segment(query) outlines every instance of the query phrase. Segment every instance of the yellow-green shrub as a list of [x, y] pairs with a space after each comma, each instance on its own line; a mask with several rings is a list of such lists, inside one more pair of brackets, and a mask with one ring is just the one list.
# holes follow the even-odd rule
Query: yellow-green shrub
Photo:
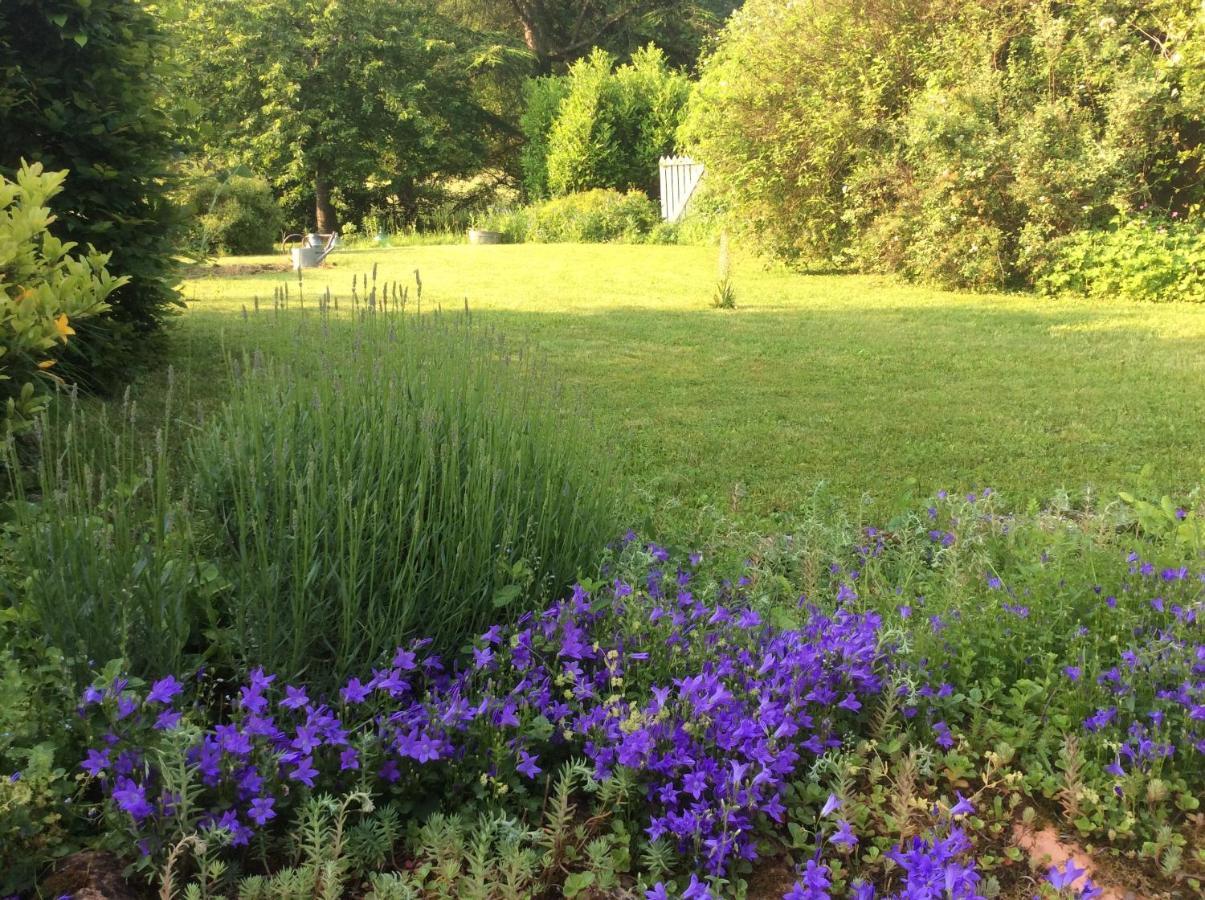
[[110, 275], [104, 267], [110, 257], [91, 248], [85, 256], [69, 255], [75, 244], [62, 242], [49, 232], [55, 218], [45, 203], [61, 191], [67, 172], [44, 172], [39, 163], [21, 167], [15, 182], [0, 177], [0, 389], [0, 416], [13, 430], [21, 430], [45, 404], [45, 391], [39, 389], [56, 379], [50, 369], [56, 362], [54, 353], [74, 332], [72, 321], [91, 316], [106, 308], [106, 298], [129, 279]]

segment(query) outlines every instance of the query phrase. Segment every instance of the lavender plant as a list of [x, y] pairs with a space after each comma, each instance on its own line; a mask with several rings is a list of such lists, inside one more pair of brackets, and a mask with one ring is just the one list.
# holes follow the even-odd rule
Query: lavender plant
[[318, 680], [355, 673], [408, 636], [426, 632], [441, 650], [454, 649], [521, 598], [534, 606], [567, 587], [618, 529], [616, 478], [612, 464], [523, 350], [512, 351], [495, 335], [473, 328], [466, 317], [414, 317], [387, 312], [381, 299], [349, 332], [326, 316], [303, 319], [296, 334], [313, 352], [288, 368], [246, 357], [235, 395], [190, 449], [198, 492], [219, 526], [219, 558], [232, 586], [221, 607], [244, 668], [262, 664], [285, 676]]

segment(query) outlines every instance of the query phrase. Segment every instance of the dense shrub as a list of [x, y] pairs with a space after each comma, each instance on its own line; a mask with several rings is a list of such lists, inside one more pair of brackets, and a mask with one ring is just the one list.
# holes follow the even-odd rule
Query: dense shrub
[[925, 0], [892, 3], [858, 0], [815, 5], [753, 0], [733, 16], [715, 52], [706, 60], [685, 129], [693, 152], [708, 166], [708, 177], [731, 205], [734, 219], [775, 255], [812, 264], [852, 266], [865, 271], [890, 271], [951, 286], [986, 288], [1032, 283], [1051, 242], [1074, 232], [1105, 228], [1113, 217], [1147, 205], [1182, 217], [1198, 215], [1203, 200], [1201, 97], [1193, 71], [1202, 39], [1199, 5], [1188, 1], [1050, 4], [1019, 0], [974, 5]]
[[639, 191], [620, 192], [612, 190], [595, 189], [554, 199], [523, 210], [524, 239], [535, 242], [596, 242], [619, 241], [638, 242], [649, 236], [660, 223], [660, 213], [657, 204]]
[[525, 141], [520, 154], [520, 166], [524, 191], [530, 199], [543, 199], [550, 195], [548, 172], [548, 155], [549, 135], [556, 120], [561, 104], [569, 90], [569, 80], [558, 76], [544, 76], [528, 80], [524, 90], [524, 107], [519, 123]]
[[168, 124], [160, 94], [159, 68], [164, 47], [155, 11], [140, 0], [93, 0], [87, 4], [62, 0], [7, 0], [0, 7], [0, 170], [10, 175], [23, 159], [42, 162], [48, 170], [68, 169], [70, 177], [54, 206], [64, 238], [86, 246], [92, 244], [111, 253], [111, 266], [131, 279], [112, 295], [110, 311], [86, 324], [70, 353], [71, 373], [94, 382], [119, 382], [128, 377], [132, 363], [146, 358], [157, 345], [153, 335], [177, 301], [172, 271], [173, 215], [166, 197], [166, 163], [169, 155]]
[[1199, 222], [1179, 223], [1174, 220], [1128, 218], [1117, 221], [1111, 230], [1075, 232], [1055, 242], [1048, 252], [1047, 262], [1038, 271], [1038, 285], [1043, 291], [1054, 294], [1066, 292], [1149, 301], [1192, 300], [1205, 303], [1205, 227]]
[[191, 182], [181, 198], [184, 211], [190, 223], [187, 243], [190, 250], [201, 255], [222, 252], [234, 255], [262, 254], [271, 252], [282, 235], [284, 216], [266, 179], [256, 176], [232, 174], [225, 178], [211, 177], [199, 178]]
[[526, 141], [522, 159], [525, 188], [533, 199], [598, 188], [639, 189], [653, 195], [657, 185], [659, 157], [674, 152], [676, 134], [689, 92], [689, 82], [684, 75], [669, 68], [662, 52], [652, 45], [633, 54], [630, 62], [616, 68], [614, 58], [599, 49], [573, 65], [566, 76], [538, 78], [528, 89], [528, 106], [522, 122]]
[[0, 400], [0, 431], [23, 431], [45, 406], [48, 383], [57, 377], [50, 373], [60, 350], [75, 332], [74, 325], [107, 309], [106, 299], [130, 279], [110, 276], [105, 266], [110, 257], [91, 248], [86, 257], [68, 255], [74, 244], [61, 242], [49, 229], [55, 218], [46, 204], [62, 191], [66, 172], [44, 173], [40, 164], [22, 167], [14, 183], [0, 176]]

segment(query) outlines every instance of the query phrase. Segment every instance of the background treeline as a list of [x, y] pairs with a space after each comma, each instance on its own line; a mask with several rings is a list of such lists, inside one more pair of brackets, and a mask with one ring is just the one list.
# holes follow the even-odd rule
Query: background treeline
[[1205, 296], [1205, 242], [1199, 224], [1204, 193], [1202, 136], [1205, 131], [1205, 8], [1194, 0], [1077, 0], [1060, 3], [1006, 0], [969, 4], [937, 0], [838, 0], [810, 3], [751, 0], [730, 21], [714, 54], [707, 58], [691, 104], [689, 140], [739, 221], [762, 248], [777, 256], [813, 265], [891, 272], [946, 285], [981, 289], [1039, 285], [1154, 298]]

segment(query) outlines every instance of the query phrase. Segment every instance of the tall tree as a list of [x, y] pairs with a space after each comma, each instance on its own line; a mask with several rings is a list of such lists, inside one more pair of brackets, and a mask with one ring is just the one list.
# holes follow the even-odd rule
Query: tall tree
[[563, 69], [596, 47], [604, 49], [622, 59], [651, 42], [663, 49], [674, 66], [693, 66], [704, 43], [717, 32], [724, 19], [740, 4], [740, 0], [442, 0], [443, 6], [459, 18], [476, 26], [510, 31], [520, 37], [535, 59], [538, 73], [544, 74]]
[[474, 80], [514, 59], [502, 48], [482, 47], [476, 36], [416, 0], [197, 0], [182, 11], [177, 27], [188, 82], [181, 87], [211, 126], [201, 140], [214, 152], [224, 152], [270, 176], [287, 197], [309, 199], [318, 231], [332, 231], [338, 227], [335, 196], [391, 195], [412, 208], [419, 185], [430, 178], [469, 175], [482, 165], [489, 148], [489, 135], [500, 123], [473, 92]]

